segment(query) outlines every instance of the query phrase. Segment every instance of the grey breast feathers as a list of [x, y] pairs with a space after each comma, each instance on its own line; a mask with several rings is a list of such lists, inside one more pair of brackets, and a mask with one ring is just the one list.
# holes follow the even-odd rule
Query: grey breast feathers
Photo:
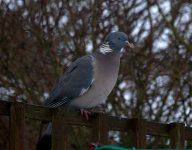
[[87, 55], [78, 59], [74, 62], [71, 65], [67, 70], [64, 75], [60, 80], [58, 84], [55, 87], [50, 94], [49, 98], [45, 101], [45, 106], [52, 107], [52, 108], [59, 107], [63, 106], [72, 100], [83, 94], [87, 92], [93, 81], [93, 56], [89, 55]]

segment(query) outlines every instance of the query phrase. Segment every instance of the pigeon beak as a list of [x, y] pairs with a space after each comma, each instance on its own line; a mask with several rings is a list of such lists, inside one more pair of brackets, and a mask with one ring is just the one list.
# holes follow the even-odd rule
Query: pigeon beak
[[133, 47], [134, 49], [134, 44], [129, 42], [130, 41], [126, 41], [128, 47], [132, 49]]

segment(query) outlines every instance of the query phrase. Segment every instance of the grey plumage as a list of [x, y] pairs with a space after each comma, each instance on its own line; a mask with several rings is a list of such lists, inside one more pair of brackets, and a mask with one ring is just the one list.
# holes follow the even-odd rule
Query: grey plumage
[[120, 61], [120, 54], [118, 54], [110, 53], [105, 56], [103, 54], [97, 53], [95, 54], [93, 54], [94, 60], [93, 67], [94, 69], [93, 70], [94, 74], [92, 79], [94, 80], [91, 87], [85, 94], [78, 97], [71, 101], [72, 102], [68, 105], [80, 108], [91, 108], [103, 103], [104, 103], [114, 86], [117, 79]]
[[[87, 55], [80, 58], [73, 62], [59, 82], [55, 87], [50, 94], [49, 98], [45, 102], [45, 106], [53, 108], [66, 106], [69, 107], [74, 107], [79, 109], [83, 109], [90, 108], [97, 106], [105, 102], [105, 101], [112, 90], [117, 80], [120, 62], [120, 51], [126, 46], [132, 47], [128, 40], [128, 36], [122, 32], [113, 32], [106, 36], [104, 43], [98, 48], [97, 52], [91, 55]], [[52, 148], [51, 147], [47, 148], [46, 142], [50, 141], [51, 137], [50, 132], [51, 134], [51, 123], [48, 128], [39, 142], [37, 146], [37, 150], [43, 149], [45, 146], [47, 150]]]
[[[83, 89], [86, 89], [88, 90], [92, 83], [93, 77], [93, 72], [92, 59], [93, 59], [91, 55], [87, 55], [78, 59], [69, 67], [65, 73], [65, 75], [61, 78], [59, 82], [56, 86], [52, 91], [49, 98], [45, 101], [45, 106], [51, 107], [53, 108], [57, 107], [61, 107], [66, 104], [67, 104], [72, 100], [79, 96], [79, 95], [83, 95], [86, 91]], [[85, 91], [83, 93], [82, 89], [83, 90]]]

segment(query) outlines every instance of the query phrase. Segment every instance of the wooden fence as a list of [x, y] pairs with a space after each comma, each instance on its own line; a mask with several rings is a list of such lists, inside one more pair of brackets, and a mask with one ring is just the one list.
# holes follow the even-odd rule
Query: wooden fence
[[122, 119], [117, 117], [107, 116], [103, 114], [96, 114], [96, 117], [87, 121], [83, 119], [78, 113], [66, 111], [59, 109], [49, 109], [44, 107], [31, 105], [18, 102], [10, 102], [0, 101], [0, 115], [8, 115], [10, 119], [10, 140], [9, 138], [10, 146], [10, 150], [24, 150], [24, 134], [25, 118], [28, 118], [45, 121], [52, 121], [53, 126], [52, 147], [53, 150], [68, 150], [69, 143], [67, 134], [69, 125], [85, 126], [90, 127], [94, 130], [92, 130], [94, 136], [92, 137], [92, 141], [97, 142], [104, 144], [108, 144], [108, 131], [111, 130], [126, 132], [126, 131], [131, 130], [133, 133], [131, 138], [132, 138], [134, 142], [134, 146], [137, 148], [146, 148], [146, 135], [161, 136], [170, 138], [170, 148], [184, 148], [185, 140], [192, 140], [192, 128], [186, 127], [181, 123], [176, 123], [166, 124], [151, 122], [141, 119], [133, 118], [135, 119], [128, 119], [124, 118]]

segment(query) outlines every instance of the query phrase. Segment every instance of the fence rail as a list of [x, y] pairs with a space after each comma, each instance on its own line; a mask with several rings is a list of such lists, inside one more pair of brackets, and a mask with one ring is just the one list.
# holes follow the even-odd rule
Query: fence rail
[[53, 126], [52, 137], [52, 150], [68, 150], [69, 144], [67, 130], [70, 125], [74, 125], [91, 127], [93, 132], [94, 137], [92, 137], [92, 141], [97, 142], [104, 144], [108, 143], [108, 130], [122, 131], [124, 132], [129, 130], [133, 131], [132, 138], [134, 142], [133, 145], [137, 148], [146, 148], [146, 135], [150, 135], [168, 137], [171, 139], [170, 146], [172, 148], [184, 148], [185, 140], [192, 140], [192, 128], [184, 126], [184, 124], [180, 123], [175, 123], [165, 124], [147, 121], [143, 119], [134, 118], [132, 119], [114, 117], [103, 114], [96, 114], [96, 116], [88, 121], [84, 120], [77, 112], [71, 112], [60, 109], [50, 109], [45, 107], [26, 104], [25, 103], [0, 101], [0, 115], [8, 115], [10, 119], [10, 150], [24, 150], [23, 142], [24, 144], [24, 134], [25, 118], [29, 118], [37, 120], [46, 121], [52, 121]]

